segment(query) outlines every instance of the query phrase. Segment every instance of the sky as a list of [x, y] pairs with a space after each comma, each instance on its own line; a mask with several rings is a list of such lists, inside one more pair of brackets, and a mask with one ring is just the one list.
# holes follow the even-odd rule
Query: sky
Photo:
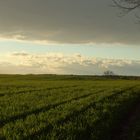
[[1, 0], [0, 3], [0, 74], [71, 74], [94, 75], [102, 75], [106, 70], [110, 70], [119, 75], [136, 75], [140, 76], [140, 24], [135, 15], [140, 13], [140, 11], [136, 10], [123, 15], [121, 10], [113, 6], [115, 4], [110, 0], [46, 0]]

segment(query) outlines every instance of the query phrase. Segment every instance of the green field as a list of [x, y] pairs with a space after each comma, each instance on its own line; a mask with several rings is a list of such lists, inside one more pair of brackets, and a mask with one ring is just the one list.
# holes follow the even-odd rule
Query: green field
[[[24, 76], [18, 75], [0, 75], [0, 140], [22, 140], [26, 139], [53, 140], [112, 140], [116, 138], [121, 123], [126, 117], [129, 111], [133, 109], [140, 100], [140, 80], [136, 80], [127, 78], [110, 78], [102, 77], [80, 76], [67, 76], [45, 75], [28, 75]], [[139, 137], [138, 132], [135, 137], [133, 137], [134, 133], [131, 134], [132, 130], [140, 132], [140, 123], [136, 123], [137, 120], [128, 131], [130, 131], [129, 135], [131, 136], [136, 139]], [[139, 125], [137, 129], [135, 126], [135, 123]]]

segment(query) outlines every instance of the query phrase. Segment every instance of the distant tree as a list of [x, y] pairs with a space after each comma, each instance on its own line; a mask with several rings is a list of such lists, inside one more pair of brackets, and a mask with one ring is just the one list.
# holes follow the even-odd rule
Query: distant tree
[[109, 70], [105, 71], [104, 70], [104, 75], [107, 76], [114, 76], [115, 75], [113, 71]]

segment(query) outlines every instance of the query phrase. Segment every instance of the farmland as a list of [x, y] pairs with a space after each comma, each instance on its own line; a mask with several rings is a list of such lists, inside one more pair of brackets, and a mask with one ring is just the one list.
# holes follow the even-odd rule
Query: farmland
[[[140, 80], [132, 79], [119, 78], [117, 79], [101, 77], [75, 76], [40, 75], [0, 75], [0, 139], [5, 140], [39, 139], [44, 140], [44, 139], [53, 140], [104, 140], [108, 140], [115, 139], [118, 132], [119, 135], [119, 128], [121, 123], [125, 119], [127, 115], [137, 104], [140, 100]], [[131, 132], [135, 131], [139, 132], [138, 125], [135, 129], [135, 123], [140, 126], [139, 124], [140, 120], [137, 119], [132, 126], [128, 132], [130, 133], [130, 137], [132, 136]], [[137, 132], [135, 139], [139, 137]]]

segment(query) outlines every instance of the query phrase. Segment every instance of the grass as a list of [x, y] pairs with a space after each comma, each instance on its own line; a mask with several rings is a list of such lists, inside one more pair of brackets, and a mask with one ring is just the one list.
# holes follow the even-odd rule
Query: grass
[[37, 139], [62, 140], [88, 140], [111, 140], [118, 125], [124, 118], [133, 104], [139, 101], [140, 97], [140, 81], [133, 77], [117, 77], [113, 78], [85, 76], [70, 76], [44, 75], [0, 75], [0, 139], [7, 140]]

